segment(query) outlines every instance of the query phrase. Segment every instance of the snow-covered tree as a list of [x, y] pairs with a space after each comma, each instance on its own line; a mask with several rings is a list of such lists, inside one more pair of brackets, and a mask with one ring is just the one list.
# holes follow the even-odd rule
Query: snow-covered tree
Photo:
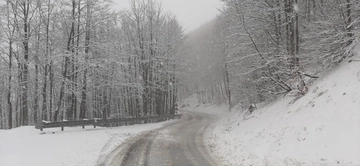
[[51, 121], [74, 120], [88, 118], [109, 118], [129, 116], [139, 116], [173, 114], [177, 98], [178, 82], [178, 61], [177, 56], [183, 37], [183, 31], [176, 18], [162, 11], [161, 3], [151, 0], [135, 0], [131, 1], [132, 8], [126, 11], [115, 11], [111, 9], [112, 2], [107, 0], [39, 0], [33, 1], [25, 0], [7, 1], [1, 7], [0, 42], [1, 70], [0, 89], [1, 93], [0, 102], [1, 128], [10, 128], [37, 123], [43, 120]]
[[188, 87], [192, 87], [193, 91], [198, 93], [200, 102], [215, 102], [207, 97], [212, 95], [215, 85], [208, 85], [212, 83], [219, 84], [216, 80], [220, 80], [224, 83], [223, 88], [228, 100], [236, 103], [240, 102], [244, 105], [272, 100], [278, 94], [289, 94], [301, 95], [307, 92], [307, 84], [315, 78], [317, 74], [342, 61], [345, 57], [349, 56], [348, 51], [352, 46], [352, 42], [358, 38], [359, 12], [359, 5], [357, 1], [347, 0], [332, 1], [312, 0], [306, 0], [302, 1], [296, 0], [223, 0], [224, 6], [220, 15], [211, 22], [190, 33], [186, 44], [191, 51], [186, 53], [194, 57], [192, 67], [188, 67], [191, 77], [187, 78]]

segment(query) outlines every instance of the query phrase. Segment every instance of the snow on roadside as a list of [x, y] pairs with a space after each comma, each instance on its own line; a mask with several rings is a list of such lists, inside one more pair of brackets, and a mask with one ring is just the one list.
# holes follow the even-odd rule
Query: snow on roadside
[[60, 128], [44, 129], [47, 134], [43, 134], [32, 126], [26, 127], [22, 127], [10, 130], [0, 130], [0, 166], [7, 166], [69, 166], [96, 165], [99, 159], [103, 158], [118, 146], [123, 143], [128, 139], [135, 137], [143, 132], [153, 130], [173, 121], [159, 123], [142, 125], [125, 126], [114, 128], [103, 128], [99, 127], [95, 129], [89, 126], [85, 130], [80, 127], [68, 128], [65, 127], [65, 131], [63, 133]]
[[225, 165], [230, 166], [315, 166], [360, 166], [360, 62], [356, 62], [349, 63], [346, 61], [337, 68], [324, 75], [311, 86], [308, 93], [303, 97], [291, 104], [294, 99], [290, 97], [282, 98], [275, 102], [255, 111], [244, 120], [239, 110], [235, 111], [231, 114], [226, 115], [216, 124], [214, 129], [205, 135], [205, 141], [214, 155]]

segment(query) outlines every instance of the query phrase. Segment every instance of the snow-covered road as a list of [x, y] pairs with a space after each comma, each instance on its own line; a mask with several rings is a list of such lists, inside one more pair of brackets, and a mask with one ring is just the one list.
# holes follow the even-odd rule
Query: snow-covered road
[[214, 115], [198, 112], [186, 111], [181, 120], [159, 129], [139, 137], [133, 141], [121, 146], [122, 151], [117, 153], [116, 157], [111, 157], [113, 158], [112, 162], [103, 165], [121, 165], [125, 166], [132, 165], [164, 166], [179, 165], [208, 165], [206, 166], [215, 165], [219, 165], [212, 157], [204, 143], [203, 136], [204, 132], [208, 129], [209, 125], [214, 121], [215, 117]]

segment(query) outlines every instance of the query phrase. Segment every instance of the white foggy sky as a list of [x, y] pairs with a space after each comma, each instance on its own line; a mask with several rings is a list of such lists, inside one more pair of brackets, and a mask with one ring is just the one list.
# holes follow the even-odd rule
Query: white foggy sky
[[[156, 0], [162, 2], [162, 5], [165, 12], [170, 12], [174, 14], [185, 30], [185, 32], [191, 31], [214, 18], [220, 12], [217, 10], [221, 8], [222, 4], [219, 0]], [[118, 9], [129, 9], [129, 0], [112, 0], [117, 4], [115, 8]]]

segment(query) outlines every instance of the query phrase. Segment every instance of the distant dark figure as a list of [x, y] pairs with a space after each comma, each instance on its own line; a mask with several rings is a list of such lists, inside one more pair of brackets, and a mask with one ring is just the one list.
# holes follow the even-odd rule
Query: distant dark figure
[[248, 109], [248, 110], [251, 114], [254, 110], [258, 109], [256, 107], [256, 105], [251, 104]]

